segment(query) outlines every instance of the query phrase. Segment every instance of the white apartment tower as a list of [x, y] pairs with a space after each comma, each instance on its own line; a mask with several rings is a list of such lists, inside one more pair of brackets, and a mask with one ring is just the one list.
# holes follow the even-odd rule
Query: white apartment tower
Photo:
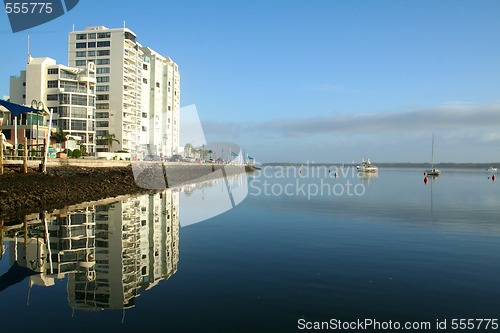
[[[96, 135], [98, 139], [110, 134], [118, 140], [111, 150], [126, 150], [136, 154], [139, 159], [148, 154], [161, 154], [167, 157], [178, 152], [179, 136], [180, 79], [177, 65], [169, 58], [164, 57], [148, 48], [144, 48], [137, 41], [136, 33], [126, 28], [116, 28], [110, 29], [103, 26], [91, 26], [83, 30], [69, 32], [68, 55], [69, 65], [82, 68], [93, 62], [96, 67]], [[97, 151], [109, 151], [107, 140], [97, 140]]]
[[[53, 109], [53, 127], [59, 127], [65, 132], [81, 141], [86, 152], [92, 154], [95, 150], [95, 88], [96, 82], [95, 73], [96, 69], [92, 64], [78, 68], [70, 67], [56, 63], [56, 60], [47, 57], [37, 58], [30, 57], [25, 70], [21, 71], [20, 77], [11, 77], [10, 84], [11, 102], [30, 106], [33, 100], [43, 102], [46, 110]], [[35, 135], [40, 139], [40, 134]]]
[[173, 154], [178, 154], [179, 142], [180, 81], [180, 77], [177, 64], [173, 62], [170, 58], [164, 57], [148, 47], [141, 48], [144, 56], [143, 73], [143, 112], [147, 112], [149, 116], [142, 118], [142, 131], [148, 133], [142, 139], [142, 144], [146, 149], [149, 154], [154, 154], [166, 156], [170, 156]]

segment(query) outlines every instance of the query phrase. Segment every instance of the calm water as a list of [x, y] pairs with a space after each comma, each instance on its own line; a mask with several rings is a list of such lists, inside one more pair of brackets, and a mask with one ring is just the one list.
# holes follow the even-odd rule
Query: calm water
[[[279, 168], [268, 168], [248, 178], [240, 177], [173, 190], [156, 195], [108, 200], [59, 212], [26, 216], [27, 233], [25, 238], [24, 217], [8, 219], [2, 233], [5, 252], [0, 262], [0, 315], [2, 332], [16, 332], [42, 328], [54, 332], [156, 331], [165, 332], [298, 332], [298, 320], [317, 321], [365, 319], [430, 322], [447, 319], [449, 329], [452, 319], [500, 319], [500, 181], [493, 182], [483, 170], [444, 170], [441, 176], [424, 185], [422, 169], [382, 169], [376, 177], [360, 178], [350, 173], [335, 178], [326, 170], [315, 173], [309, 168], [282, 173]], [[42, 273], [25, 278], [16, 285], [6, 278], [13, 275], [7, 272], [16, 260], [19, 265]], [[242, 198], [241, 191], [247, 191], [247, 198], [231, 210]], [[234, 194], [227, 199], [227, 188], [234, 189]]]

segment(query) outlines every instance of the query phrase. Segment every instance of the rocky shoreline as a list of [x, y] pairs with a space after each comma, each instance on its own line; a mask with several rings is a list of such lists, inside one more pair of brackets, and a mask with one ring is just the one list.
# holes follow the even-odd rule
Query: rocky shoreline
[[[0, 216], [9, 216], [64, 208], [69, 205], [123, 195], [138, 194], [161, 190], [161, 187], [146, 188], [140, 187], [136, 184], [131, 166], [103, 167], [94, 168], [86, 167], [66, 166], [62, 167], [51, 167], [47, 169], [47, 174], [40, 173], [37, 169], [30, 169], [27, 174], [20, 173], [18, 169], [6, 169], [4, 174], [0, 176]], [[172, 165], [165, 167], [168, 177], [166, 177], [169, 188], [209, 178], [221, 177], [221, 172], [213, 172], [223, 168], [222, 166], [204, 165]], [[240, 170], [232, 171], [226, 167], [224, 172], [233, 173], [242, 171]], [[147, 171], [142, 176], [147, 176]]]
[[27, 174], [20, 173], [16, 171], [8, 171], [0, 176], [0, 216], [14, 215], [61, 208], [70, 205], [88, 201], [92, 201], [120, 195], [140, 193], [146, 191], [135, 184], [131, 167], [96, 168], [60, 167], [58, 168], [49, 168], [46, 175], [30, 168]]

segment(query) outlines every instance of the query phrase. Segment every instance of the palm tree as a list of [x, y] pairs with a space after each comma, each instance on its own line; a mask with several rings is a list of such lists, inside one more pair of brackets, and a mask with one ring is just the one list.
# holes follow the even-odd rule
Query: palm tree
[[105, 135], [101, 136], [101, 139], [105, 141], [105, 143], [108, 147], [108, 151], [111, 151], [113, 144], [113, 142], [117, 142], [119, 145], [120, 143], [121, 142], [117, 139], [116, 138], [115, 134], [106, 133]]
[[67, 141], [67, 137], [68, 133], [63, 131], [64, 130], [60, 127], [58, 127], [57, 131], [52, 133], [50, 137], [50, 139], [55, 141], [57, 143], [63, 143]]

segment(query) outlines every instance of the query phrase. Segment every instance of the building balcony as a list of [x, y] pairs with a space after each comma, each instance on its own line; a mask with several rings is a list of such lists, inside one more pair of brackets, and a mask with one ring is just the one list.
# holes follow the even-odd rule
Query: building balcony
[[97, 82], [95, 76], [92, 75], [82, 74], [79, 77], [79, 81], [81, 82], [97, 84], [95, 83]]

